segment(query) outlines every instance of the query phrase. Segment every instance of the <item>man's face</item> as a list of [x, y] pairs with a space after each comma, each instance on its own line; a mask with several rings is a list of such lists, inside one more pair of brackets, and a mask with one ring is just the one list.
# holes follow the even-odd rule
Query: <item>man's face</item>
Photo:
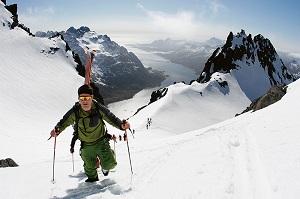
[[88, 111], [91, 110], [92, 105], [91, 107], [93, 96], [93, 95], [88, 94], [84, 94], [84, 93], [79, 96], [79, 101], [81, 106], [84, 111]]

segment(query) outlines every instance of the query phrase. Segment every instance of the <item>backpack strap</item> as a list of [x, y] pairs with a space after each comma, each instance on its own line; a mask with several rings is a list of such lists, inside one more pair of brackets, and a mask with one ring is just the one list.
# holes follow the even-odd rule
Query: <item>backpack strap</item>
[[75, 116], [75, 123], [73, 125], [74, 133], [73, 131], [73, 136], [75, 136], [77, 137], [73, 139], [79, 138], [78, 137], [78, 129], [79, 113], [79, 106], [80, 106], [79, 102], [76, 102], [73, 107], [73, 109]]
[[76, 102], [73, 107], [73, 110], [75, 114], [75, 119], [76, 117], [75, 122], [77, 124], [79, 120], [79, 106], [80, 106], [79, 102]]
[[107, 128], [105, 122], [104, 122], [101, 114], [100, 113], [100, 106], [98, 102], [94, 99], [93, 100], [93, 101], [96, 107], [96, 112], [98, 116], [101, 120], [105, 128], [105, 132], [107, 135]]
[[71, 148], [74, 148], [76, 140], [78, 139], [78, 129], [79, 113], [79, 106], [80, 106], [79, 102], [76, 102], [73, 106], [73, 108], [72, 106], [75, 116], [75, 121], [73, 125], [73, 129], [74, 129], [73, 133], [73, 137], [71, 141], [71, 145], [70, 143]]
[[[77, 130], [79, 118], [79, 111], [80, 103], [78, 102], [77, 101], [73, 107], [73, 108], [75, 115], [75, 119], [76, 117], [74, 127], [76, 127], [75, 131], [76, 131], [78, 135], [78, 130]], [[93, 98], [93, 101], [96, 107], [96, 111], [97, 115], [104, 125], [106, 134], [107, 134], [107, 128], [105, 122], [104, 122], [101, 114], [100, 113], [100, 107], [99, 103], [95, 100]]]

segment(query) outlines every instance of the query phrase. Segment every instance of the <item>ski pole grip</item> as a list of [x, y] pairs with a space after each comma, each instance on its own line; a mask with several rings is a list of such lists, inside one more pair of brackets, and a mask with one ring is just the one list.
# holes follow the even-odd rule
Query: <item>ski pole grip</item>
[[59, 131], [59, 129], [60, 128], [56, 127], [54, 128], [56, 133], [57, 133], [57, 136], [60, 132]]

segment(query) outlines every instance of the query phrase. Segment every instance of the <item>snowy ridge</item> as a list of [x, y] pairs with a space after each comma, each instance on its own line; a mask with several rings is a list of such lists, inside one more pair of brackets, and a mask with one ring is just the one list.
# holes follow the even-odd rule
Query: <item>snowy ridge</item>
[[[145, 110], [143, 109], [134, 117], [134, 121], [140, 121], [142, 126], [136, 125], [134, 126], [139, 126], [138, 129], [146, 129], [146, 122], [145, 118], [148, 117], [156, 121], [152, 128], [158, 128], [177, 134], [183, 133], [208, 126], [225, 120], [233, 117], [251, 103], [245, 94], [241, 90], [234, 76], [227, 74], [215, 73], [211, 81], [204, 84], [194, 82], [191, 86], [180, 83], [175, 84], [168, 87], [168, 91], [166, 95], [155, 103], [149, 105]], [[221, 87], [219, 83], [225, 81], [227, 82], [227, 86]], [[181, 125], [177, 125], [182, 119], [184, 114], [184, 121]], [[141, 123], [140, 119], [145, 120]], [[236, 101], [237, 97], [240, 101]], [[172, 114], [172, 118], [168, 116]]]
[[[1, 117], [1, 126], [5, 127], [0, 130], [2, 136], [8, 140], [2, 138], [1, 145], [2, 149], [6, 151], [5, 155], [10, 156], [14, 156], [15, 150], [10, 150], [12, 145], [11, 141], [15, 140], [18, 142], [26, 142], [30, 139], [35, 144], [44, 139], [45, 133], [43, 129], [45, 125], [51, 128], [58, 119], [57, 114], [63, 114], [77, 98], [76, 92], [77, 88], [84, 82], [83, 78], [79, 77], [75, 68], [75, 63], [70, 52], [65, 52], [65, 43], [59, 38], [54, 38], [50, 40], [45, 38], [37, 38], [29, 36], [27, 32], [17, 27], [11, 30], [4, 26], [0, 26], [0, 33], [1, 46], [0, 55], [0, 63], [1, 73], [0, 73], [2, 97], [0, 101]], [[32, 154], [32, 148], [24, 147], [22, 151], [26, 154], [36, 155]], [[26, 156], [20, 154], [17, 159], [21, 162], [28, 161]], [[40, 154], [42, 151], [35, 151]]]
[[5, 10], [4, 4], [1, 0], [0, 3], [0, 13], [1, 13], [0, 17], [0, 21], [2, 25], [3, 26], [7, 28], [11, 28], [10, 27], [13, 22], [13, 21], [10, 17], [12, 16], [10, 12], [6, 9]]

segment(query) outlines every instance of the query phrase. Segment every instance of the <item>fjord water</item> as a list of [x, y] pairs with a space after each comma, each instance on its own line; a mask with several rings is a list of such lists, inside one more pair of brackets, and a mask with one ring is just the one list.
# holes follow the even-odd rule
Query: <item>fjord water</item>
[[[161, 87], [166, 87], [174, 83], [175, 82], [180, 82], [184, 81], [187, 84], [189, 84], [191, 80], [194, 80], [198, 78], [200, 74], [197, 74], [192, 70], [184, 66], [179, 64], [173, 63], [166, 59], [155, 54], [156, 52], [145, 51], [141, 49], [130, 47], [132, 46], [126, 46], [127, 50], [134, 53], [140, 60], [143, 64], [145, 68], [151, 67], [152, 68], [159, 71], [164, 71], [164, 74], [168, 77], [161, 83]], [[158, 52], [161, 53], [163, 52]]]
[[160, 71], [164, 71], [164, 74], [167, 75], [166, 79], [162, 82], [160, 87], [151, 88], [147, 88], [143, 90], [138, 93], [131, 99], [125, 100], [118, 102], [112, 103], [108, 105], [111, 111], [122, 118], [128, 118], [132, 116], [138, 109], [148, 104], [150, 100], [152, 92], [157, 90], [160, 88], [168, 87], [176, 82], [180, 82], [183, 81], [187, 84], [189, 84], [191, 80], [198, 78], [199, 75], [192, 70], [182, 65], [173, 63], [155, 54], [157, 52], [152, 52], [146, 51], [136, 48], [130, 46], [126, 46], [127, 50], [134, 53], [140, 60], [143, 64], [145, 68], [150, 68]]

